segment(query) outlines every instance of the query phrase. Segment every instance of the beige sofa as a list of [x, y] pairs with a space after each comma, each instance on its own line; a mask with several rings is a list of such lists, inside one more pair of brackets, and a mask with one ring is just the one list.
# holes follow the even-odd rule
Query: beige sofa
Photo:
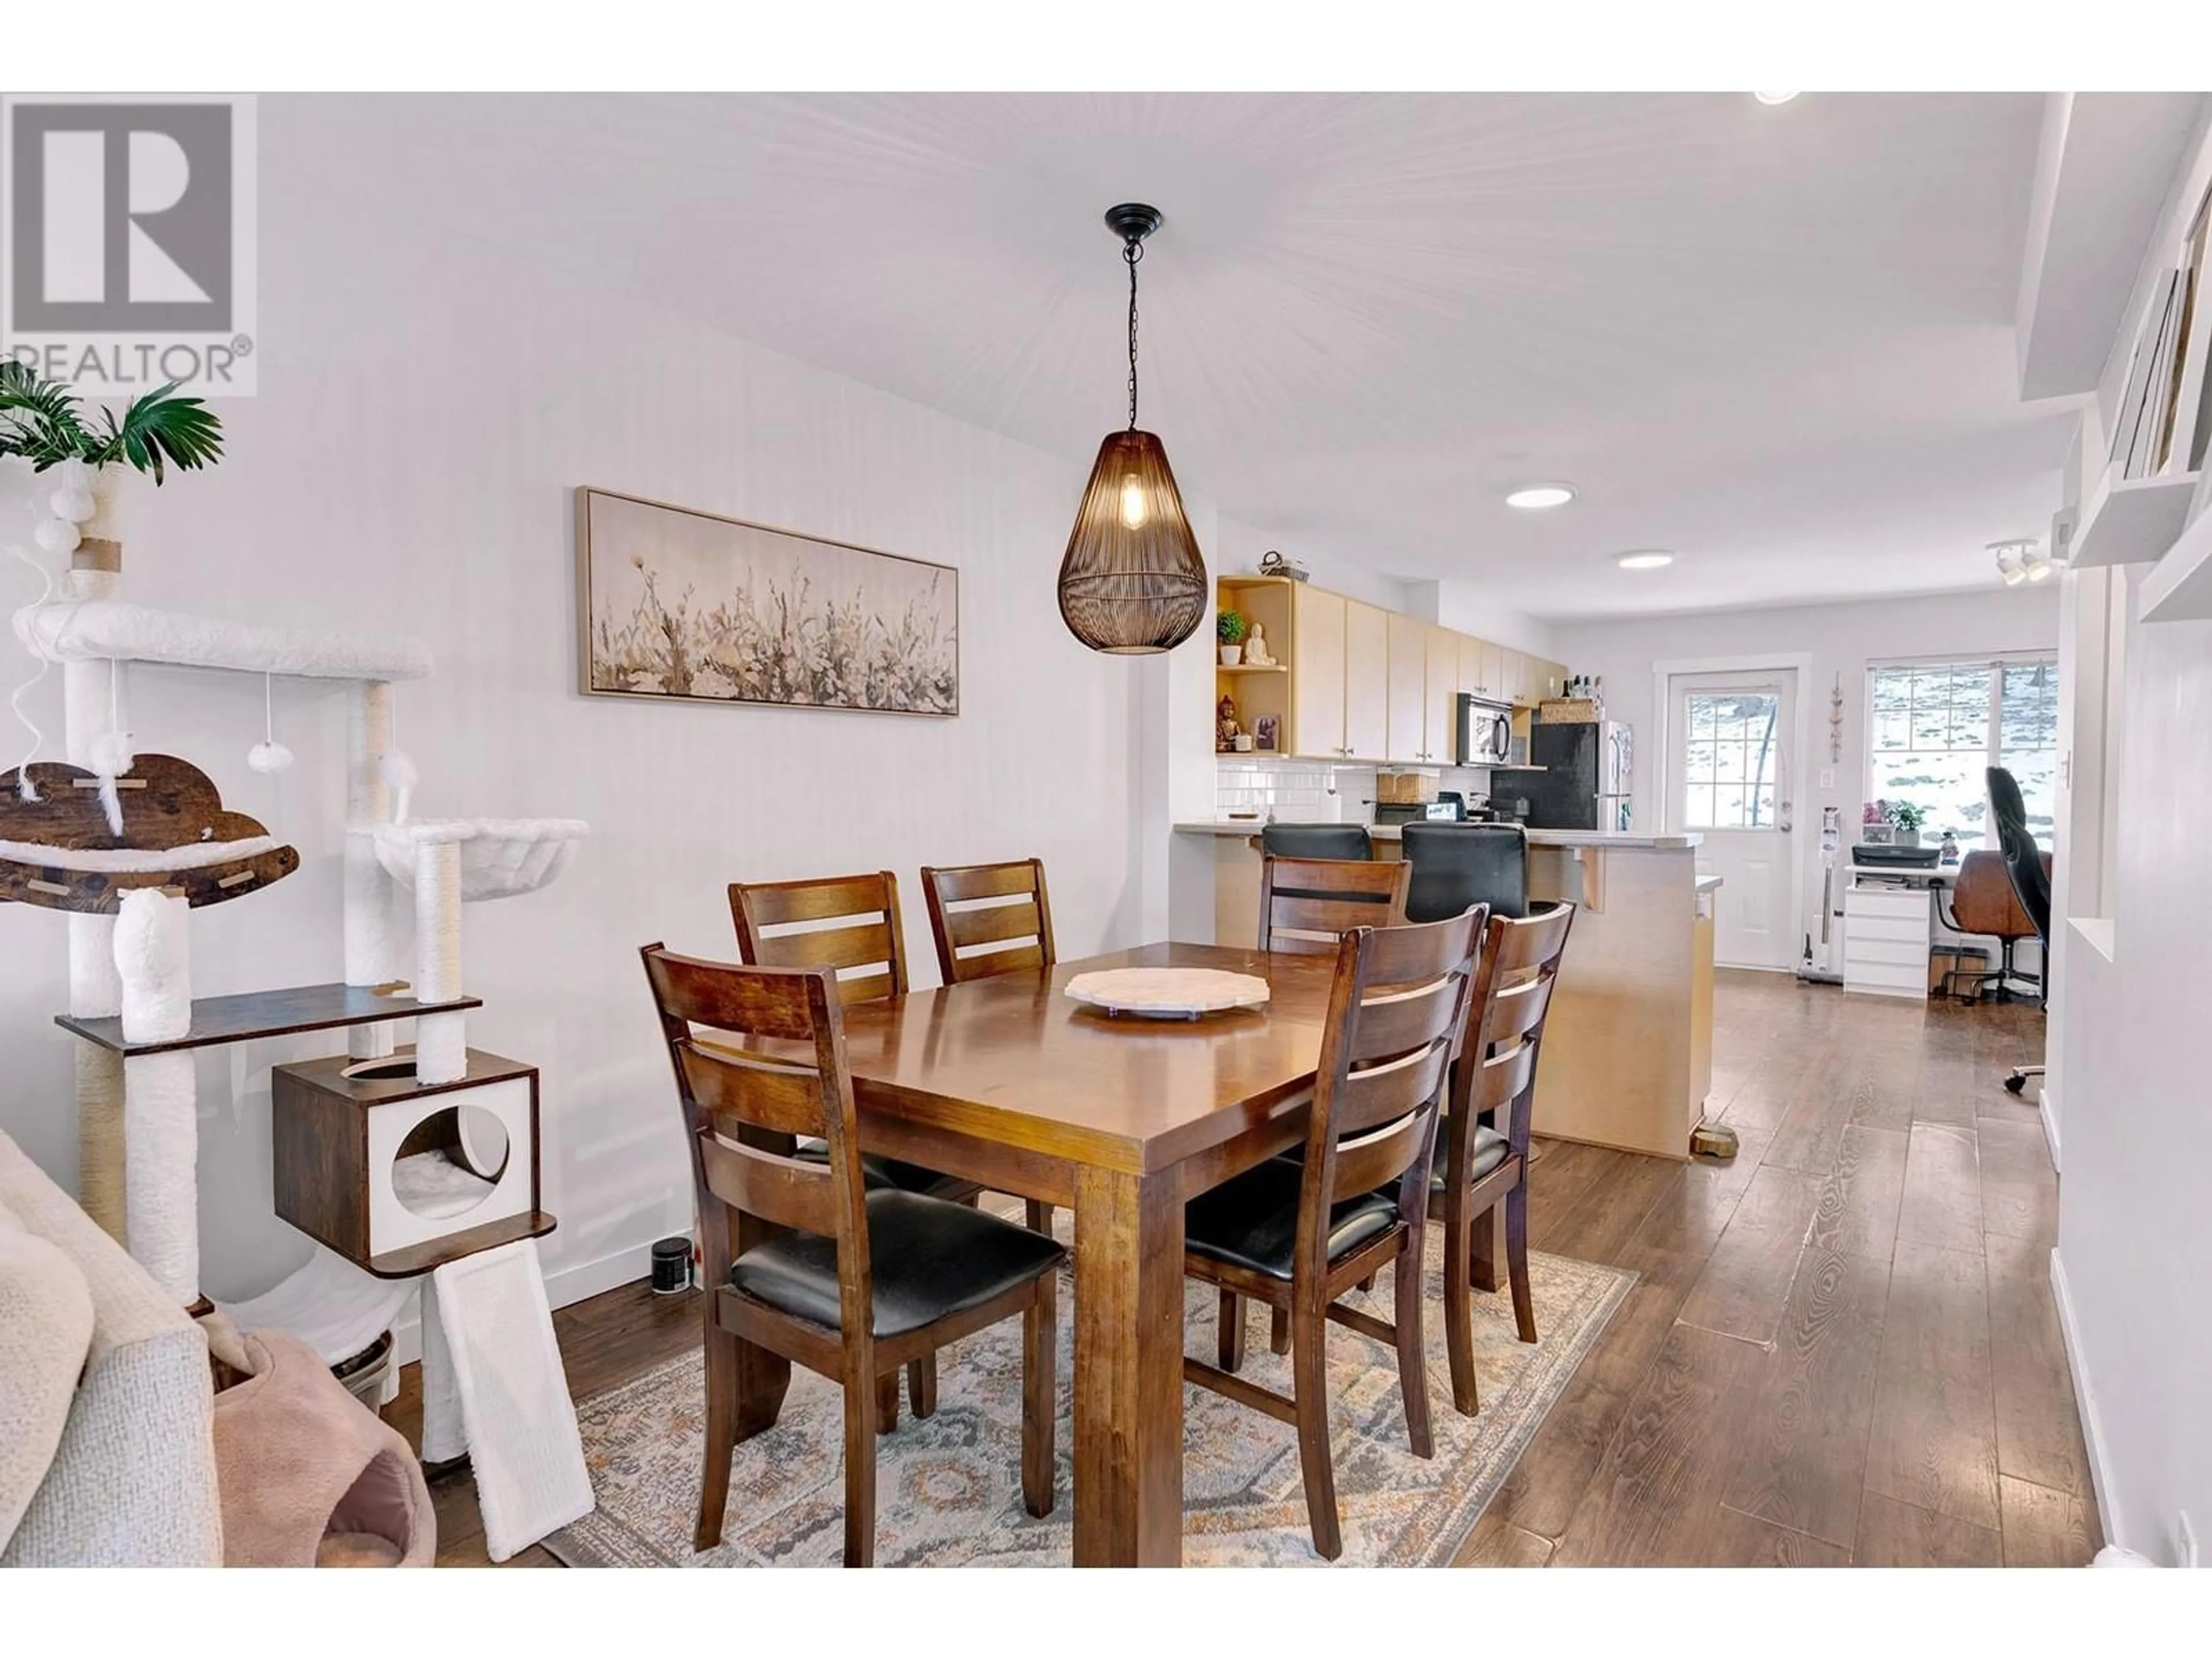
[[221, 1565], [223, 1553], [212, 1430], [212, 1390], [205, 1338], [198, 1328], [167, 1300], [146, 1273], [3, 1134], [0, 1134], [0, 1204], [24, 1229], [56, 1246], [80, 1270], [90, 1291], [94, 1320], [88, 1358], [54, 1456], [0, 1557], [0, 1567], [51, 1565]]

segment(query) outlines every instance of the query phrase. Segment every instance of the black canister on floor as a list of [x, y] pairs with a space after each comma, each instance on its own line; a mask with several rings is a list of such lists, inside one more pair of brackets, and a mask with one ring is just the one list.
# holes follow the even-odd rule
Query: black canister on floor
[[690, 1288], [691, 1243], [688, 1237], [676, 1237], [657, 1241], [652, 1248], [651, 1289], [656, 1294], [679, 1294]]

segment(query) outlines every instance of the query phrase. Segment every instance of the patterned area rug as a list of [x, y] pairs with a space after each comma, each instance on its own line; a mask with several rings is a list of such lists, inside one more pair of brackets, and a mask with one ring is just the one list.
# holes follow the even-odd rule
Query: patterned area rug
[[[1534, 1254], [1530, 1271], [1541, 1341], [1520, 1344], [1505, 1293], [1475, 1297], [1481, 1413], [1471, 1420], [1452, 1408], [1443, 1341], [1439, 1228], [1431, 1228], [1425, 1317], [1437, 1455], [1423, 1461], [1408, 1451], [1394, 1352], [1341, 1326], [1328, 1329], [1334, 1461], [1347, 1566], [1447, 1564], [1633, 1283], [1633, 1273]], [[842, 1546], [842, 1392], [830, 1381], [797, 1369], [778, 1425], [737, 1448], [723, 1543], [702, 1555], [690, 1551], [703, 1428], [702, 1358], [695, 1350], [583, 1405], [578, 1414], [599, 1508], [545, 1541], [555, 1555], [577, 1566], [837, 1565]], [[1042, 1521], [1026, 1514], [1019, 1495], [1020, 1321], [1012, 1319], [943, 1351], [938, 1413], [919, 1423], [904, 1411], [896, 1433], [878, 1439], [877, 1561], [883, 1565], [1066, 1565], [1071, 1560], [1071, 1287], [1064, 1279], [1060, 1298], [1056, 1510]], [[1322, 1565], [1311, 1547], [1293, 1429], [1201, 1389], [1185, 1388], [1185, 1563], [1195, 1565]], [[1286, 1395], [1289, 1361], [1267, 1351], [1267, 1310], [1249, 1305], [1246, 1377]], [[1213, 1291], [1192, 1284], [1186, 1305], [1186, 1352], [1211, 1362], [1216, 1344]], [[1367, 1297], [1349, 1298], [1389, 1317], [1388, 1277]]]

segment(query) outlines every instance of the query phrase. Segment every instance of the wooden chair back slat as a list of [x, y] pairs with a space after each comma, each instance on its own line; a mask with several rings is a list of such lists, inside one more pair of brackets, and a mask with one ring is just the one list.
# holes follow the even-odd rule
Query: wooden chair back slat
[[681, 1080], [693, 1102], [711, 1117], [793, 1135], [824, 1135], [828, 1114], [820, 1073], [810, 1066], [783, 1065], [688, 1038], [677, 1042], [676, 1057]]
[[948, 904], [991, 898], [1029, 896], [1039, 890], [1040, 861], [1031, 860], [962, 866], [925, 866], [924, 881]]
[[1388, 1063], [1349, 1072], [1334, 1108], [1333, 1128], [1339, 1139], [1365, 1133], [1377, 1127], [1416, 1111], [1433, 1096], [1440, 1099], [1450, 1055], [1449, 1042], [1432, 1038], [1423, 1047]]
[[998, 902], [978, 908], [949, 912], [945, 919], [948, 938], [956, 948], [978, 945], [1014, 939], [1034, 940], [1037, 936], [1037, 918], [1033, 902]]
[[678, 956], [656, 945], [646, 948], [646, 965], [665, 1030], [675, 1022], [671, 1041], [683, 1037], [691, 1024], [787, 1041], [807, 1042], [814, 1034], [813, 1020], [806, 1002], [787, 981], [730, 976], [726, 964]]
[[[731, 883], [728, 894], [742, 957], [748, 964], [789, 968], [827, 967], [838, 971], [841, 1000], [845, 1005], [903, 994], [909, 984], [895, 875], [884, 872], [771, 884]], [[843, 921], [842, 927], [808, 927], [823, 921]]]
[[1319, 1286], [1326, 1277], [1328, 1214], [1340, 1198], [1399, 1181], [1401, 1212], [1411, 1223], [1425, 1212], [1429, 1158], [1450, 1059], [1463, 1036], [1485, 915], [1479, 906], [1462, 915], [1425, 926], [1352, 929], [1339, 941], [1308, 1135], [1295, 1249], [1294, 1282]]
[[1523, 1042], [1474, 1066], [1469, 1097], [1469, 1109], [1477, 1114], [1506, 1109], [1528, 1089], [1533, 1081], [1539, 1046]]
[[794, 968], [827, 967], [844, 971], [863, 967], [882, 969], [890, 962], [893, 947], [888, 926], [878, 921], [782, 934], [771, 939], [767, 951], [775, 957], [775, 965]]
[[1055, 958], [1048, 894], [1042, 860], [1032, 859], [997, 864], [949, 867], [925, 866], [921, 872], [941, 977], [949, 985], [1008, 972], [1051, 966]]
[[1519, 1042], [1546, 1018], [1555, 979], [1540, 973], [1494, 988], [1480, 1036], [1493, 1051], [1502, 1045]]
[[1375, 1190], [1400, 1177], [1425, 1151], [1434, 1127], [1433, 1115], [1410, 1111], [1360, 1134], [1338, 1140], [1335, 1156], [1334, 1188], [1340, 1195]]
[[727, 1207], [787, 1227], [834, 1237], [837, 1231], [836, 1176], [826, 1166], [801, 1161], [706, 1133], [696, 1138], [704, 1180], [708, 1191]]
[[1358, 927], [1395, 927], [1404, 920], [1404, 899], [1412, 869], [1402, 862], [1291, 859], [1270, 855], [1263, 859], [1258, 947], [1263, 951], [1334, 955], [1341, 934]]
[[[1557, 960], [1562, 951], [1575, 915], [1573, 905], [1561, 902], [1520, 918], [1495, 917], [1489, 935], [1495, 939], [1498, 974], [1510, 976], [1529, 971]], [[1510, 921], [1513, 926], [1501, 930], [1493, 924], [1497, 921]]]

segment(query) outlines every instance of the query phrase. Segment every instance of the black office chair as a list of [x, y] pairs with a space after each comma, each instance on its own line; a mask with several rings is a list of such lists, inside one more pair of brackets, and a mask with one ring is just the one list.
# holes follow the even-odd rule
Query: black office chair
[[1368, 829], [1358, 824], [1269, 823], [1261, 830], [1262, 854], [1286, 859], [1356, 861], [1371, 860], [1374, 854]]
[[1461, 914], [1472, 905], [1487, 905], [1491, 915], [1520, 919], [1528, 915], [1527, 834], [1518, 823], [1503, 823], [1414, 821], [1402, 826], [1401, 855], [1413, 867], [1406, 911], [1408, 922], [1440, 921]]
[[[2040, 848], [2028, 829], [2024, 799], [2015, 779], [2007, 768], [1989, 767], [1985, 779], [2001, 848], [2014, 894], [2034, 929], [2041, 950], [2042, 970], [2039, 987], [2046, 1006], [2050, 976], [2050, 922], [2051, 888]], [[2043, 1077], [2045, 1067], [2039, 1065], [2014, 1068], [2004, 1081], [2007, 1090], [2021, 1094], [2030, 1077]]]

